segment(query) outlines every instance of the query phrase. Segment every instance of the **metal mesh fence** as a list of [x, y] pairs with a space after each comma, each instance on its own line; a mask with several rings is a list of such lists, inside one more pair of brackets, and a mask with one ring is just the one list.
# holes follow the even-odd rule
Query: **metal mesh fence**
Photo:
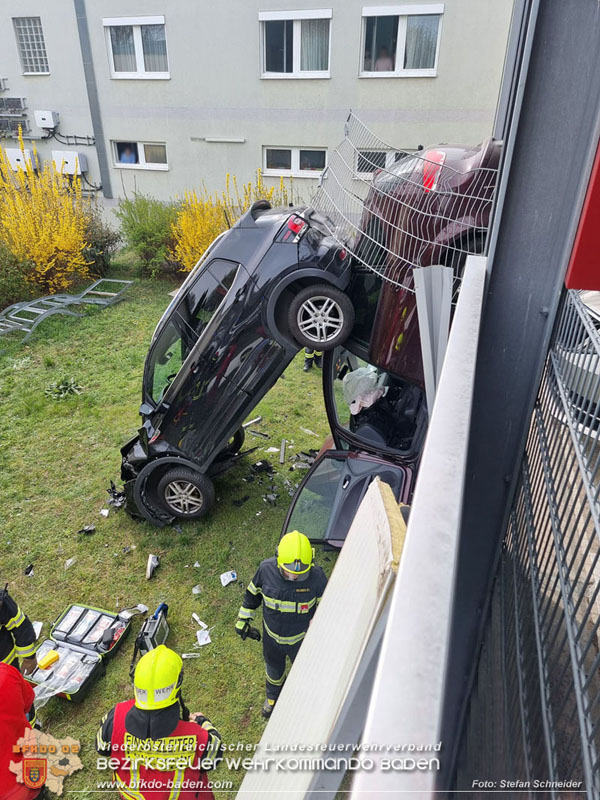
[[[535, 406], [493, 597], [492, 611], [478, 668], [477, 688], [473, 694], [457, 772], [457, 788], [471, 787], [473, 777], [530, 781], [529, 789], [533, 790], [535, 780], [550, 781], [547, 797], [569, 797], [569, 780], [593, 798], [600, 797], [600, 563], [600, 510], [598, 494], [600, 485], [600, 318], [583, 303], [577, 292], [566, 293]], [[473, 736], [484, 718], [487, 726], [502, 732], [501, 748], [482, 747]], [[485, 688], [488, 674], [493, 674], [492, 688]], [[501, 702], [493, 701], [499, 691]]]
[[440, 264], [454, 267], [457, 291], [467, 253], [483, 253], [495, 192], [500, 145], [489, 140], [477, 148], [440, 147], [421, 151], [407, 152], [391, 146], [372, 133], [352, 112], [346, 122], [344, 140], [333, 152], [311, 204], [328, 218], [332, 235], [349, 249], [357, 261], [397, 286], [413, 290], [412, 268]]

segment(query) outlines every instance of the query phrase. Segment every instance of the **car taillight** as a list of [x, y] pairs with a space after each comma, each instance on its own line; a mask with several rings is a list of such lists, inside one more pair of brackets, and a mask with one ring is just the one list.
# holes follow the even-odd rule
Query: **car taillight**
[[297, 235], [301, 234], [307, 226], [307, 224], [305, 220], [298, 216], [294, 215], [295, 216], [290, 217], [287, 224], [288, 229]]
[[425, 193], [436, 189], [438, 180], [438, 176], [445, 161], [446, 153], [438, 150], [427, 151], [424, 155], [423, 168], [423, 186]]

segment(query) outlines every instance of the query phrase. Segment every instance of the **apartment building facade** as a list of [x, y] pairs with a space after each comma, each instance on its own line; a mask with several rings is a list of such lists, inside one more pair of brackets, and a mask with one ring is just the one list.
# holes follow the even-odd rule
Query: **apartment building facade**
[[198, 0], [5, 0], [0, 10], [0, 130], [5, 148], [19, 147], [13, 136], [20, 123], [29, 149], [34, 142], [41, 161], [54, 159], [60, 169], [83, 169], [88, 186], [100, 187], [105, 198], [118, 198], [137, 190], [166, 200], [205, 185], [211, 192], [223, 189], [227, 173], [248, 182], [260, 167], [268, 183], [292, 176], [296, 191], [306, 199], [342, 134], [347, 113], [351, 108], [377, 135], [402, 150], [440, 142], [476, 143], [490, 135], [499, 89], [513, 0], [454, 0], [401, 4], [387, 0], [331, 0], [317, 8], [305, 0], [227, 0], [217, 3]]

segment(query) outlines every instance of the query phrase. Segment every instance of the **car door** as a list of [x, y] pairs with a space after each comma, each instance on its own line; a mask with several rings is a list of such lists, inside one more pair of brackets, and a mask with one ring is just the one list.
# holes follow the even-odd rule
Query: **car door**
[[406, 502], [412, 493], [415, 470], [410, 466], [405, 467], [360, 453], [336, 450], [326, 452], [317, 459], [301, 483], [292, 500], [281, 535], [293, 530], [302, 531], [314, 544], [325, 544], [338, 548], [343, 545], [357, 510], [371, 482], [377, 477], [390, 486], [398, 502]]
[[[423, 390], [366, 360], [366, 348], [353, 340], [349, 340], [341, 347], [325, 353], [323, 363], [323, 386], [326, 412], [335, 443], [338, 448], [365, 452], [388, 461], [404, 464], [415, 464], [418, 460], [425, 435], [428, 419]], [[371, 372], [377, 376], [377, 385], [381, 385], [381, 396], [373, 395], [357, 413], [352, 411], [348, 395], [345, 384], [350, 374], [356, 370]]]

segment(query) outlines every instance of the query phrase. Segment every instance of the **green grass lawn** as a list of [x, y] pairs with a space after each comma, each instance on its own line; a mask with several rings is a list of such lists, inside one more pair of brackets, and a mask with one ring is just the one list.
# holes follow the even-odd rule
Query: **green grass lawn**
[[[153, 610], [160, 601], [168, 602], [171, 633], [167, 644], [180, 652], [192, 651], [196, 627], [190, 618], [193, 610], [213, 628], [211, 644], [201, 650], [201, 658], [185, 661], [184, 695], [192, 711], [200, 710], [209, 716], [228, 742], [257, 742], [265, 726], [259, 713], [264, 697], [264, 668], [260, 643], [240, 640], [233, 627], [245, 587], [236, 583], [222, 589], [219, 574], [234, 568], [245, 586], [261, 560], [274, 553], [290, 498], [282, 485], [285, 477], [298, 482], [305, 472], [289, 472], [290, 462], [280, 468], [277, 454], [265, 455], [264, 448], [279, 445], [282, 437], [294, 440], [287, 453], [319, 447], [328, 430], [322, 399], [320, 369], [304, 375], [301, 353], [252, 415], [262, 414], [263, 422], [255, 427], [271, 435], [269, 441], [248, 436], [246, 444], [260, 449], [216, 481], [217, 506], [207, 520], [183, 525], [183, 533], [134, 522], [122, 510], [104, 519], [99, 512], [107, 506], [109, 479], [119, 482], [120, 447], [138, 428], [142, 369], [151, 334], [176, 284], [137, 279], [123, 302], [107, 310], [92, 309], [81, 319], [55, 317], [43, 323], [25, 346], [14, 336], [0, 338], [0, 528], [1, 546], [0, 577], [31, 619], [45, 621], [42, 639], [47, 636], [50, 622], [71, 603], [78, 602], [113, 610], [143, 602]], [[96, 773], [93, 741], [101, 716], [116, 702], [132, 697], [128, 671], [134, 638], [141, 624], [137, 617], [128, 640], [81, 705], [54, 698], [39, 714], [45, 731], [57, 737], [72, 736], [81, 741], [84, 770], [67, 779], [63, 797], [86, 797], [108, 773]], [[277, 466], [274, 481], [281, 489], [276, 508], [262, 501], [269, 481], [244, 483], [250, 464], [266, 456]], [[47, 399], [43, 390], [67, 376], [83, 387], [83, 393], [60, 400]], [[144, 579], [148, 553], [158, 553], [162, 562], [151, 582]], [[77, 534], [78, 529], [93, 522], [97, 533], [84, 537]], [[333, 556], [317, 553], [317, 562], [330, 569]], [[110, 277], [128, 277], [124, 263], [115, 267]], [[229, 777], [222, 766], [213, 777], [223, 780]], [[25, 577], [24, 568], [32, 562], [35, 576]], [[247, 495], [251, 498], [239, 508], [232, 502]], [[191, 593], [195, 583], [203, 588], [198, 598]], [[236, 788], [243, 775], [231, 775]], [[69, 569], [65, 569], [66, 559], [77, 559]], [[316, 437], [302, 431], [301, 426], [316, 432]]]

